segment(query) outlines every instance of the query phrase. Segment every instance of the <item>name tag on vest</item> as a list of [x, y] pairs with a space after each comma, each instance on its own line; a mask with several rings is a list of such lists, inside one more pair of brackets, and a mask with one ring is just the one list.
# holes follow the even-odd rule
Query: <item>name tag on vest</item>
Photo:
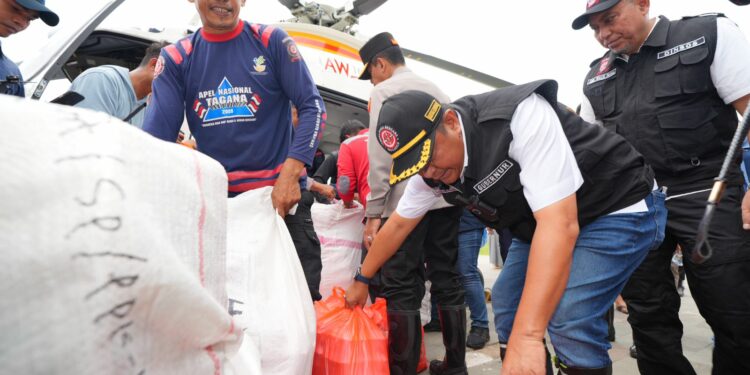
[[603, 74], [595, 76], [587, 81], [587, 85], [590, 85], [600, 81], [606, 80], [611, 78], [615, 76], [616, 74], [617, 69], [613, 69], [613, 70]]
[[657, 59], [661, 59], [677, 54], [704, 44], [705, 44], [706, 40], [704, 36], [694, 40], [671, 48], [660, 52], [657, 55]]
[[474, 185], [474, 189], [479, 195], [491, 187], [499, 181], [508, 171], [514, 164], [510, 161], [506, 159], [502, 162], [487, 176]]

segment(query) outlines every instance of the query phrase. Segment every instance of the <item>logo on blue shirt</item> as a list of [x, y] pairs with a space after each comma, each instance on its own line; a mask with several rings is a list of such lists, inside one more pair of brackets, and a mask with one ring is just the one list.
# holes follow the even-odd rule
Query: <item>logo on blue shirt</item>
[[[193, 108], [199, 117], [203, 119], [204, 123], [236, 118], [254, 118], [261, 102], [260, 97], [252, 92], [251, 87], [233, 87], [225, 76], [215, 92], [212, 90], [200, 92]], [[205, 108], [201, 100], [201, 99], [205, 99]]]

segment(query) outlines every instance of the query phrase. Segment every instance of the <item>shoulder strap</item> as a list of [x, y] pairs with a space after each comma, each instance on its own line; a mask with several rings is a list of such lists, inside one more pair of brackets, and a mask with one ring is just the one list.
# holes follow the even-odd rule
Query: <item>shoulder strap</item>
[[121, 121], [128, 122], [136, 115], [147, 106], [147, 102], [145, 101], [139, 105], [129, 114], [124, 118]]

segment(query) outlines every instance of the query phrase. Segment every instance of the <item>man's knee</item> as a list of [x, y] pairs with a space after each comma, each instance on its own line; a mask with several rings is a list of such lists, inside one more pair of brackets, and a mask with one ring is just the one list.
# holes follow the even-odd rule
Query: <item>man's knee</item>
[[433, 283], [433, 288], [431, 289], [432, 297], [436, 302], [440, 306], [448, 306], [463, 305], [465, 301], [464, 296], [464, 289], [461, 287], [452, 286], [449, 288], [440, 289], [442, 288], [436, 288]]

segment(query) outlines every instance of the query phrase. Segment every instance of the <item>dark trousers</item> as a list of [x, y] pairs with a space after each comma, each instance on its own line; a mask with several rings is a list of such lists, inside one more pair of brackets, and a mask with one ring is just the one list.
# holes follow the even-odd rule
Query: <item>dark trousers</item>
[[681, 342], [683, 327], [679, 319], [680, 298], [676, 291], [674, 278], [670, 268], [672, 256], [678, 243], [683, 248], [683, 260], [690, 290], [700, 312], [712, 329], [715, 336], [715, 345], [713, 353], [713, 374], [750, 374], [750, 233], [742, 229], [740, 203], [744, 193], [739, 185], [728, 188], [717, 209], [709, 230], [709, 240], [714, 252], [713, 257], [703, 264], [695, 264], [690, 261], [690, 254], [693, 248], [695, 234], [704, 211], [709, 192], [672, 198], [667, 201], [668, 216], [665, 239], [659, 248], [651, 252], [632, 276], [622, 293], [629, 310], [628, 320], [633, 330], [633, 337], [638, 353], [637, 360], [641, 374], [695, 374], [694, 369], [683, 355]]
[[451, 306], [464, 304], [464, 291], [456, 267], [459, 223], [462, 212], [462, 207], [450, 207], [429, 211], [418, 225], [408, 236], [400, 248], [384, 265], [381, 270], [381, 291], [387, 302], [388, 311], [419, 311], [425, 290], [425, 277], [432, 282], [431, 290], [432, 296], [438, 305]]
[[301, 263], [311, 296], [314, 301], [320, 300], [322, 297], [319, 291], [322, 267], [320, 242], [314, 229], [310, 210], [314, 200], [313, 194], [306, 190], [302, 190], [302, 195], [296, 211], [294, 215], [286, 215], [285, 222], [289, 231]]
[[[377, 298], [384, 298], [381, 291], [382, 287], [381, 282], [380, 271], [378, 271], [370, 280], [368, 287], [368, 292], [372, 303], [374, 303]], [[360, 264], [362, 264], [368, 253], [368, 251], [362, 242], [361, 248], [362, 254]], [[382, 228], [382, 222], [381, 225]]]

